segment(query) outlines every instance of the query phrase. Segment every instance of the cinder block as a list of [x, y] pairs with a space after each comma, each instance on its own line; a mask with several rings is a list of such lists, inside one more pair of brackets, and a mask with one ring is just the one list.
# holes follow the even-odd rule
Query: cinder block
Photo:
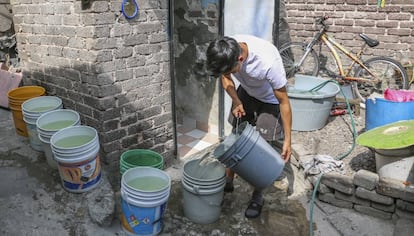
[[395, 210], [395, 204], [387, 205], [382, 204], [373, 202], [371, 203], [371, 207], [372, 207], [379, 210], [387, 212], [389, 212], [393, 213]]
[[370, 207], [358, 205], [354, 205], [354, 209], [359, 212], [372, 216], [383, 219], [391, 219], [392, 217], [392, 213], [386, 212]]
[[396, 206], [398, 209], [414, 213], [414, 203], [408, 202], [403, 200], [397, 199], [396, 202]]
[[354, 176], [353, 183], [358, 186], [362, 187], [368, 190], [374, 190], [377, 185], [379, 181], [379, 177], [378, 174], [366, 170], [360, 169]]
[[318, 196], [319, 200], [333, 205], [338, 207], [345, 208], [349, 208], [349, 209], [353, 208], [353, 204], [354, 205], [352, 202], [341, 200], [334, 197], [336, 196], [332, 193], [320, 194], [322, 193], [320, 193]]
[[353, 194], [351, 195], [345, 194], [341, 192], [337, 191], [335, 191], [335, 197], [338, 199], [352, 202], [356, 204], [366, 206], [370, 206], [371, 204], [372, 203], [368, 200], [364, 199], [358, 197]]
[[407, 187], [402, 181], [389, 178], [380, 178], [376, 191], [380, 194], [396, 198], [399, 198], [406, 201], [413, 202], [414, 202], [414, 188]]
[[350, 176], [348, 176], [336, 173], [327, 173], [322, 176], [322, 178], [321, 182], [327, 186], [341, 192], [348, 194], [354, 194], [355, 190], [355, 187], [353, 183], [353, 178]]
[[361, 198], [370, 200], [371, 201], [382, 204], [386, 205], [390, 205], [394, 203], [394, 199], [391, 197], [386, 196], [378, 194], [375, 190], [370, 191], [361, 187], [357, 187], [355, 193], [355, 195]]

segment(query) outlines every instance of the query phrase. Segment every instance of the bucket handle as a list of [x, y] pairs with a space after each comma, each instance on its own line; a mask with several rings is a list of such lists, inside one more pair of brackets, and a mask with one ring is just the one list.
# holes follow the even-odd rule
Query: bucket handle
[[232, 168], [238, 164], [238, 162], [243, 158], [238, 154], [237, 153], [232, 157], [231, 157], [228, 163], [226, 163], [228, 168]]

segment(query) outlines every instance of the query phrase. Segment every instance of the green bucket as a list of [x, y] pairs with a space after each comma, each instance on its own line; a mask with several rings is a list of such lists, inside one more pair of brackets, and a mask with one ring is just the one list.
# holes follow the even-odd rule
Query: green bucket
[[164, 165], [164, 161], [162, 156], [158, 153], [151, 150], [141, 149], [132, 149], [122, 153], [120, 160], [120, 170], [121, 176], [127, 170], [135, 167], [142, 166], [153, 167], [162, 170]]

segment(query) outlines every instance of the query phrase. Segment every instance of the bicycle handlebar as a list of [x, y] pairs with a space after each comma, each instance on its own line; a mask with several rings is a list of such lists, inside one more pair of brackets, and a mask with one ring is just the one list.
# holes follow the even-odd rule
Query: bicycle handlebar
[[330, 17], [328, 16], [322, 16], [317, 18], [316, 18], [315, 22], [318, 24], [325, 26], [326, 26], [325, 24], [325, 20], [326, 20]]

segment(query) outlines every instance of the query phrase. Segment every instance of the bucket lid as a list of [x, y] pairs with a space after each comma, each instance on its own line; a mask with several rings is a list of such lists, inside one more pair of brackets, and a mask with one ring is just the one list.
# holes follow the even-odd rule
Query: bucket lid
[[408, 147], [414, 145], [414, 120], [408, 120], [404, 121], [400, 121], [396, 122], [369, 130], [363, 133], [357, 137], [356, 142], [360, 145], [372, 148], [379, 149], [399, 149]]

